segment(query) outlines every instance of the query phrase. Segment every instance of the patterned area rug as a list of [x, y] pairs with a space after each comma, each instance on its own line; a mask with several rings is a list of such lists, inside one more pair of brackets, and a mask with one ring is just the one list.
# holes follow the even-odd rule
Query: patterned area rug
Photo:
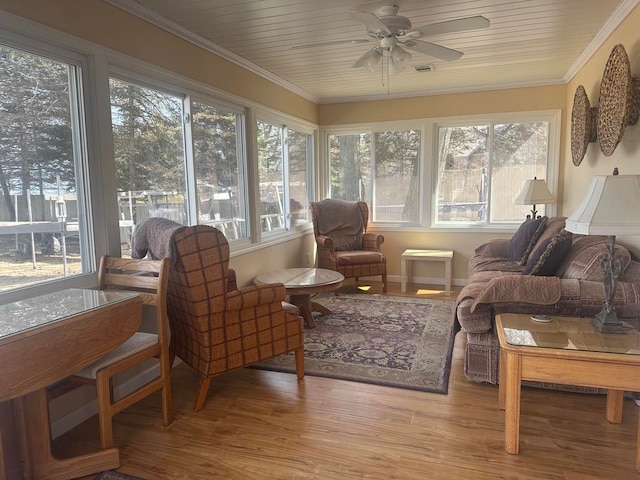
[[[326, 294], [315, 297], [314, 301], [323, 304], [332, 311], [331, 315], [316, 317], [317, 329], [305, 329], [305, 374], [439, 393], [447, 394], [454, 335], [454, 314], [455, 302], [449, 301], [375, 295], [353, 294]], [[258, 364], [257, 368], [288, 372], [295, 372], [294, 354], [286, 354]]]
[[101, 473], [97, 476], [96, 476], [94, 480], [145, 480], [140, 477], [133, 476], [118, 472], [116, 471], [110, 470]]

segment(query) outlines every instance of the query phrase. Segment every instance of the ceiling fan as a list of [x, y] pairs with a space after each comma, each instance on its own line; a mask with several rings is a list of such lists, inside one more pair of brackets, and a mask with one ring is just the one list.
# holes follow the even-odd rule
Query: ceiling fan
[[398, 15], [399, 5], [382, 6], [378, 11], [378, 16], [370, 12], [355, 11], [350, 13], [352, 17], [366, 26], [369, 39], [342, 40], [308, 44], [294, 45], [290, 49], [296, 49], [339, 44], [357, 44], [375, 41], [379, 44], [370, 49], [353, 64], [353, 68], [364, 67], [373, 72], [376, 66], [386, 53], [389, 59], [389, 68], [392, 73], [399, 73], [411, 62], [411, 54], [407, 49], [435, 57], [448, 62], [459, 59], [464, 53], [436, 44], [420, 40], [417, 38], [433, 35], [488, 28], [490, 24], [489, 20], [482, 16], [474, 16], [430, 24], [413, 28], [410, 20], [406, 17]]

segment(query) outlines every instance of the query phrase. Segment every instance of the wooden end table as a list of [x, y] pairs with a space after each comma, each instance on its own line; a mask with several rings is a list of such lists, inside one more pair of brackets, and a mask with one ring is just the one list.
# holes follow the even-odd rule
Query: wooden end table
[[256, 285], [264, 284], [283, 283], [287, 293], [290, 297], [290, 302], [298, 307], [309, 328], [315, 328], [316, 324], [312, 312], [317, 311], [325, 315], [331, 314], [330, 310], [318, 303], [312, 301], [311, 297], [315, 294], [334, 291], [340, 288], [345, 277], [340, 273], [332, 270], [315, 268], [291, 268], [260, 274], [253, 280]]
[[[557, 383], [607, 389], [606, 418], [610, 423], [621, 423], [624, 391], [640, 391], [640, 333], [631, 327], [626, 334], [605, 334], [598, 332], [587, 318], [555, 317], [548, 323], [539, 323], [532, 320], [530, 315], [514, 314], [501, 314], [496, 316], [496, 327], [501, 347], [499, 397], [500, 408], [505, 410], [505, 452], [512, 454], [519, 454], [519, 440], [521, 385], [522, 380]], [[640, 442], [636, 448], [636, 470], [640, 473]]]

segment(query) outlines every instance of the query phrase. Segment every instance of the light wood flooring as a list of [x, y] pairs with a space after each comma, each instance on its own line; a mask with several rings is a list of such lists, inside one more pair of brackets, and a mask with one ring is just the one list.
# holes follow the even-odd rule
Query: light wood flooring
[[[116, 416], [114, 430], [116, 444], [120, 446], [122, 465], [119, 471], [148, 479], [383, 479], [471, 479], [486, 480], [507, 479], [530, 480], [551, 479], [640, 479], [634, 468], [639, 411], [632, 400], [625, 399], [623, 423], [616, 426], [605, 421], [605, 397], [529, 388], [522, 389], [521, 452], [518, 456], [506, 454], [503, 448], [503, 412], [498, 408], [498, 387], [466, 381], [463, 370], [464, 334], [457, 334], [448, 396], [309, 376], [299, 383], [294, 375], [246, 368], [220, 376], [214, 380], [204, 409], [199, 412], [192, 411], [198, 382], [196, 374], [182, 363], [173, 370], [173, 386], [175, 421], [167, 428], [162, 427], [159, 395], [154, 395]], [[89, 451], [98, 445], [98, 428], [95, 416], [54, 442], [55, 449], [62, 454]], [[419, 295], [454, 300], [459, 288], [446, 298], [435, 285], [433, 294]], [[400, 284], [390, 284], [390, 295], [400, 295]], [[381, 293], [380, 284], [365, 293]], [[356, 291], [355, 285], [346, 285], [342, 291]], [[415, 293], [417, 286], [410, 285], [408, 291]]]

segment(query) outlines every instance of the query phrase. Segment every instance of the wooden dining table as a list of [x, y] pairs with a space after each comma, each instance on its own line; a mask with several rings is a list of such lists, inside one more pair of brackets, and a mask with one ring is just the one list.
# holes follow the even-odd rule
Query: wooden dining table
[[[66, 480], [120, 467], [119, 452], [116, 447], [60, 460], [52, 454], [50, 423], [46, 387], [75, 373], [117, 347], [138, 330], [142, 316], [142, 300], [138, 292], [104, 291], [88, 289], [67, 289], [0, 306], [0, 402], [12, 401], [18, 439], [21, 471], [19, 479]], [[2, 452], [0, 451], [0, 480], [12, 476], [15, 472], [6, 472]]]

